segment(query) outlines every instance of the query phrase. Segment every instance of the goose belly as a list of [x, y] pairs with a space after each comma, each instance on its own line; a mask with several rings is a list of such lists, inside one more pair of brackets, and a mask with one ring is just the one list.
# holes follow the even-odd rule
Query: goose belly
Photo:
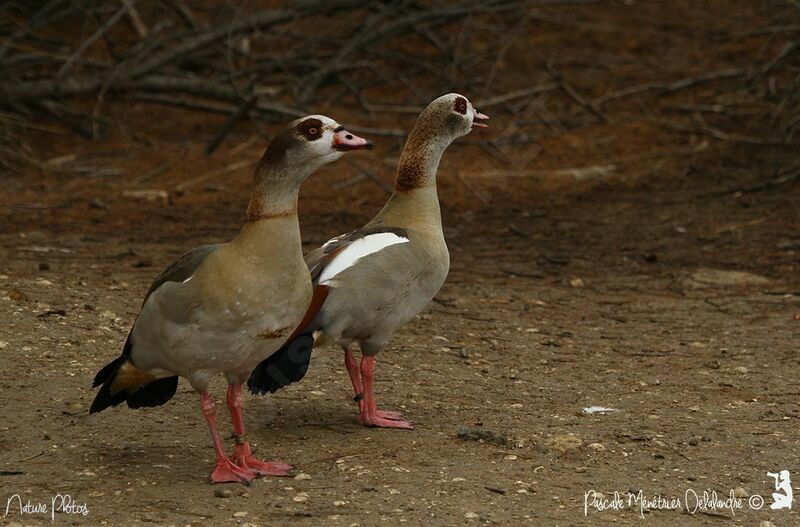
[[302, 288], [292, 298], [278, 304], [265, 302], [263, 298], [240, 298], [223, 307], [216, 306], [209, 311], [197, 306], [188, 317], [168, 311], [169, 306], [158, 302], [145, 306], [134, 326], [132, 334], [132, 358], [136, 367], [160, 377], [178, 375], [188, 378], [195, 388], [202, 388], [212, 376], [223, 372], [232, 381], [243, 382], [255, 366], [278, 349], [303, 317], [310, 298], [310, 282], [306, 291]]
[[330, 338], [352, 340], [387, 341], [398, 327], [410, 321], [429, 304], [445, 280], [449, 267], [449, 258], [432, 258], [430, 254], [411, 250], [407, 246], [400, 245], [390, 248], [361, 265], [357, 265], [339, 275], [330, 292], [320, 315], [321, 328]]

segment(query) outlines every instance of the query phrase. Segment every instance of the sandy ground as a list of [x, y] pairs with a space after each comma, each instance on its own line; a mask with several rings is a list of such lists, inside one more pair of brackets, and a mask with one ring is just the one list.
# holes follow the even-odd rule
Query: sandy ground
[[[2, 376], [2, 471], [1, 483], [5, 500], [16, 494], [35, 503], [61, 492], [88, 506], [89, 516], [56, 516], [59, 524], [260, 525], [372, 525], [395, 523], [450, 525], [471, 523], [554, 525], [641, 524], [638, 509], [584, 513], [584, 492], [635, 492], [684, 498], [686, 490], [764, 495], [771, 504], [768, 472], [798, 467], [798, 371], [796, 347], [800, 310], [797, 218], [800, 202], [796, 187], [707, 197], [708, 189], [690, 180], [677, 187], [661, 182], [640, 190], [611, 185], [582, 192], [553, 192], [527, 208], [465, 210], [448, 206], [444, 215], [454, 263], [447, 283], [428, 310], [400, 332], [378, 362], [378, 397], [386, 408], [403, 410], [419, 427], [413, 432], [362, 428], [358, 424], [340, 351], [319, 349], [306, 379], [273, 397], [247, 399], [247, 421], [258, 453], [296, 464], [296, 478], [258, 480], [250, 487], [213, 487], [206, 482], [214, 457], [196, 397], [183, 382], [176, 397], [164, 407], [136, 412], [120, 408], [89, 417], [91, 375], [118, 352], [150, 280], [162, 266], [189, 246], [234, 235], [238, 224], [232, 198], [195, 207], [126, 200], [103, 187], [64, 192], [57, 186], [45, 195], [46, 212], [20, 212], [2, 237], [0, 360]], [[750, 511], [746, 498], [741, 509], [698, 512], [656, 510], [644, 514], [648, 522], [662, 525], [797, 523], [794, 511]], [[304, 226], [309, 246], [367, 218], [361, 215], [308, 215]], [[45, 524], [37, 515], [19, 515], [14, 506], [5, 521]], [[132, 228], [120, 231], [114, 218], [143, 214]], [[618, 409], [609, 415], [586, 415], [581, 409], [595, 405]], [[461, 427], [485, 432], [479, 442], [458, 436]], [[213, 217], [216, 227], [198, 234]], [[90, 205], [89, 195], [108, 209]], [[68, 215], [72, 224], [51, 220]]]

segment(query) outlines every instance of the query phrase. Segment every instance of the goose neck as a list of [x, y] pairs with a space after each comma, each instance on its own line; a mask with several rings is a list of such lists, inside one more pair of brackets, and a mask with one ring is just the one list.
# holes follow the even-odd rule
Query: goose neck
[[248, 223], [272, 217], [296, 214], [300, 186], [308, 174], [298, 172], [304, 171], [299, 167], [291, 167], [284, 164], [279, 166], [259, 166], [252, 187], [247, 213]]
[[396, 190], [401, 192], [423, 187], [436, 186], [436, 175], [440, 161], [445, 150], [449, 145], [451, 141], [439, 135], [427, 133], [419, 130], [416, 125], [407, 141], [399, 160], [396, 186]]

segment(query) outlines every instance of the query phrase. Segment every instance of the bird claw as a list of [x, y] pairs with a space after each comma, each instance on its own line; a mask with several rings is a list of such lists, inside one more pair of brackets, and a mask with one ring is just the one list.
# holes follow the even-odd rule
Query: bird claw
[[225, 459], [218, 462], [211, 476], [212, 483], [241, 483], [245, 485], [250, 485], [250, 482], [257, 476], [255, 472], [245, 467], [239, 466], [229, 459]]
[[278, 477], [289, 476], [293, 466], [289, 464], [279, 461], [272, 461], [266, 462], [259, 460], [251, 455], [241, 457], [235, 454], [234, 461], [254, 473], [255, 477], [268, 476], [276, 476]]
[[375, 415], [379, 418], [386, 419], [396, 421], [404, 421], [403, 413], [396, 411], [391, 411], [377, 410]]
[[366, 426], [385, 428], [396, 428], [401, 429], [414, 430], [416, 426], [412, 423], [401, 419], [390, 419], [376, 416], [372, 417], [361, 415], [359, 418], [360, 423]]

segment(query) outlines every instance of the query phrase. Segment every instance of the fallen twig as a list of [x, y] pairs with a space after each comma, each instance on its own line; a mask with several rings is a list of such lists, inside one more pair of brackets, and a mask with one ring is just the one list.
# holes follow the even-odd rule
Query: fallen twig
[[608, 117], [599, 109], [599, 105], [592, 101], [588, 100], [577, 92], [577, 91], [571, 84], [566, 81], [560, 72], [555, 69], [551, 62], [546, 62], [546, 68], [548, 72], [556, 81], [561, 89], [572, 99], [583, 108], [597, 117], [600, 121], [605, 122], [609, 121]]
[[256, 104], [257, 101], [255, 96], [251, 96], [249, 100], [244, 101], [235, 112], [232, 113], [227, 121], [207, 145], [205, 149], [206, 154], [210, 154], [213, 153], [225, 137], [241, 119], [247, 115]]
[[363, 175], [375, 183], [390, 195], [394, 192], [394, 188], [383, 180], [377, 174], [355, 161], [350, 158], [345, 158], [347, 163], [353, 167], [357, 170]]
[[78, 48], [65, 62], [56, 74], [53, 82], [58, 83], [63, 79], [66, 74], [72, 67], [76, 60], [94, 44], [99, 39], [124, 17], [130, 10], [133, 6], [136, 0], [126, 0], [121, 8], [116, 12], [100, 27], [81, 44]]
[[721, 79], [738, 77], [746, 74], [746, 70], [742, 68], [732, 68], [702, 74], [667, 83], [661, 82], [653, 82], [636, 85], [607, 93], [592, 100], [591, 103], [597, 107], [601, 106], [609, 101], [624, 97], [649, 91], [673, 92], [688, 88], [695, 85]]
[[482, 109], [491, 107], [514, 100], [558, 89], [560, 84], [556, 83], [549, 83], [528, 88], [519, 89], [500, 95], [484, 99], [478, 99], [474, 102], [475, 106]]
[[787, 145], [785, 141], [777, 139], [765, 139], [734, 133], [730, 133], [710, 126], [694, 125], [684, 125], [664, 120], [656, 119], [651, 119], [656, 123], [666, 128], [681, 132], [696, 133], [705, 134], [723, 141], [756, 145]]
[[175, 186], [175, 191], [180, 193], [193, 186], [204, 182], [214, 178], [240, 169], [246, 166], [255, 164], [253, 160], [245, 160], [230, 164], [220, 169], [211, 171], [209, 172], [185, 181]]

